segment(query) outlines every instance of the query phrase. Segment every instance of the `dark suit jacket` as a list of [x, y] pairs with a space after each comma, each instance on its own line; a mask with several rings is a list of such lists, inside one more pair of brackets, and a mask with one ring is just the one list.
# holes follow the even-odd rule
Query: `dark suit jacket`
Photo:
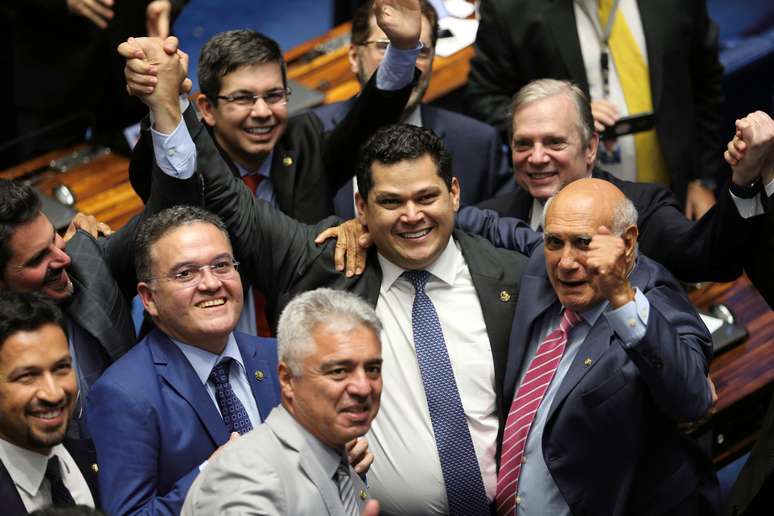
[[[220, 446], [228, 440], [228, 431], [215, 405], [185, 356], [167, 336], [158, 330], [154, 330], [102, 376], [89, 394], [87, 420], [96, 448], [100, 467], [99, 477], [104, 509], [108, 514], [179, 514], [187, 491], [199, 471], [199, 466]], [[276, 340], [235, 333], [246, 371], [262, 420], [266, 418], [273, 407], [279, 404], [279, 383], [276, 375], [277, 363]]]
[[[96, 474], [93, 467], [96, 463], [96, 455], [93, 444], [90, 440], [79, 440], [66, 438], [63, 444], [70, 454], [81, 472], [92, 494], [96, 507], [100, 508], [100, 500]], [[0, 461], [0, 503], [6, 516], [27, 515], [27, 511], [13, 481], [10, 476], [4, 464]]]
[[[712, 350], [711, 337], [679, 285], [665, 268], [641, 255], [629, 280], [646, 295], [651, 305], [646, 334], [637, 344], [627, 350], [602, 315], [583, 342], [550, 407], [542, 439], [544, 459], [562, 495], [575, 515], [709, 515], [717, 506], [717, 482], [710, 460], [676, 427], [679, 420], [695, 420], [705, 415], [711, 404], [706, 378]], [[522, 279], [521, 301], [517, 306], [510, 340], [503, 398], [503, 410], [507, 411], [514, 397], [520, 372], [530, 358], [525, 353], [541, 315], [558, 301], [547, 276], [543, 247], [538, 242]]]
[[[420, 107], [423, 127], [433, 130], [444, 142], [452, 157], [452, 171], [461, 184], [461, 200], [463, 204], [474, 204], [494, 196], [504, 187], [512, 182], [509, 151], [502, 143], [497, 131], [492, 127], [463, 115], [422, 103]], [[326, 129], [331, 129], [342, 120], [350, 108], [353, 100], [320, 106], [312, 111], [322, 120]], [[336, 214], [346, 220], [355, 217], [352, 195], [352, 181], [348, 181], [337, 193], [334, 201]]]
[[[410, 93], [412, 84], [396, 91], [385, 91], [377, 89], [375, 75], [367, 84], [354, 107], [334, 132], [326, 132], [320, 119], [312, 113], [299, 114], [290, 119], [285, 133], [275, 147], [271, 168], [271, 178], [276, 194], [279, 209], [295, 219], [308, 223], [314, 223], [334, 213], [333, 200], [336, 191], [353, 176], [357, 150], [365, 140], [380, 127], [397, 122]], [[155, 166], [151, 136], [147, 122], [140, 141], [135, 148], [130, 166], [130, 180], [134, 189], [143, 200], [147, 201], [150, 194], [150, 169]], [[196, 168], [224, 167], [233, 175], [240, 177], [236, 167], [222, 151], [205, 161], [199, 157]], [[200, 130], [200, 124], [195, 124], [196, 113], [192, 106], [183, 114], [190, 128], [195, 125]]]
[[774, 254], [774, 196], [766, 200], [768, 205], [766, 215], [757, 219], [753, 231], [750, 248], [745, 261], [745, 270], [750, 279], [770, 306], [774, 310], [774, 262], [772, 258]]
[[[720, 135], [722, 94], [721, 87], [722, 67], [719, 62], [717, 46], [718, 29], [707, 14], [706, 0], [688, 0], [681, 2], [666, 0], [637, 0], [646, 43], [657, 136], [672, 180], [672, 188], [680, 202], [684, 201], [688, 182], [699, 177], [719, 179], [724, 166], [722, 159], [723, 144]], [[511, 95], [532, 80], [548, 77], [573, 81], [588, 93], [588, 84], [576, 26], [572, 0], [487, 0], [480, 5], [481, 18], [476, 41], [476, 52], [471, 64], [468, 88], [471, 113], [505, 132]]]
[[[681, 280], [689, 282], [712, 281], [732, 281], [741, 274], [746, 247], [754, 226], [752, 220], [747, 221], [740, 216], [726, 187], [719, 195], [717, 204], [697, 222], [686, 219], [672, 193], [664, 187], [654, 184], [632, 182], [621, 180], [597, 168], [593, 173], [593, 177], [609, 181], [621, 190], [634, 204], [638, 212], [639, 244], [641, 252], [664, 265], [669, 271]], [[528, 221], [533, 199], [527, 191], [519, 188], [515, 192], [480, 203], [477, 207], [491, 209], [506, 217], [513, 217]]]

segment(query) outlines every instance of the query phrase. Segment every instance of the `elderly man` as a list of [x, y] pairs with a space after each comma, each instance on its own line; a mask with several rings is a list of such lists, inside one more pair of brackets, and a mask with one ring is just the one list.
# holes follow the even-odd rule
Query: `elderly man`
[[207, 459], [235, 433], [242, 434], [259, 425], [279, 401], [279, 389], [276, 376], [276, 345], [274, 341], [234, 332], [243, 304], [242, 285], [226, 229], [217, 217], [199, 208], [180, 206], [156, 214], [143, 224], [136, 240], [138, 289], [142, 301], [156, 328], [115, 364], [97, 381], [88, 397], [87, 423], [96, 447], [100, 466], [99, 482], [104, 495], [103, 506], [108, 513], [178, 514], [189, 487]]
[[0, 291], [0, 501], [4, 514], [27, 514], [48, 505], [69, 505], [80, 504], [94, 507], [96, 499], [96, 472], [91, 469], [94, 462], [83, 443], [66, 438], [67, 429], [76, 406], [78, 394], [76, 376], [68, 346], [65, 320], [57, 306], [40, 294]]
[[[504, 186], [510, 186], [507, 147], [502, 144], [500, 136], [493, 127], [466, 116], [430, 105], [421, 103], [430, 83], [435, 48], [439, 32], [437, 12], [428, 0], [420, 0], [422, 23], [420, 37], [423, 47], [415, 64], [422, 74], [414, 88], [401, 118], [402, 122], [431, 129], [440, 136], [452, 156], [452, 168], [461, 185], [461, 199], [464, 204], [473, 204], [492, 197]], [[348, 55], [351, 68], [362, 87], [366, 84], [384, 59], [387, 37], [379, 27], [374, 12], [374, 0], [369, 0], [356, 10], [352, 19], [351, 41]], [[354, 103], [352, 99], [345, 102], [327, 104], [314, 109], [314, 113], [323, 121], [327, 128], [332, 128], [344, 118]], [[343, 218], [354, 217], [353, 184], [349, 183], [337, 192], [335, 203], [336, 213]]]
[[717, 504], [714, 473], [708, 459], [678, 430], [678, 422], [702, 418], [712, 403], [706, 378], [711, 350], [709, 334], [677, 282], [662, 266], [637, 253], [637, 213], [632, 203], [610, 182], [598, 179], [580, 179], [563, 188], [546, 207], [543, 246], [533, 240], [524, 246], [534, 248], [522, 284], [521, 299], [514, 320], [505, 379], [504, 408], [508, 415], [502, 443], [496, 500], [498, 514], [609, 514], [705, 514]]
[[512, 153], [515, 177], [519, 187], [516, 192], [481, 203], [479, 207], [492, 209], [504, 216], [525, 220], [535, 229], [540, 228], [544, 203], [562, 187], [580, 178], [593, 177], [606, 180], [618, 187], [634, 204], [638, 211], [639, 244], [643, 253], [658, 261], [682, 281], [731, 281], [741, 274], [745, 254], [738, 251], [747, 244], [753, 227], [752, 220], [765, 211], [755, 198], [764, 186], [767, 192], [774, 192], [774, 178], [766, 177], [767, 185], [761, 185], [759, 168], [735, 168], [730, 186], [722, 191], [715, 206], [695, 223], [686, 219], [670, 191], [662, 186], [621, 180], [595, 167], [599, 140], [595, 130], [589, 100], [580, 89], [568, 82], [544, 78], [525, 85], [514, 97], [512, 104]]
[[[0, 179], [0, 289], [22, 292], [39, 292], [60, 305], [65, 315], [69, 346], [81, 396], [86, 397], [90, 387], [107, 367], [125, 353], [135, 342], [135, 334], [127, 300], [133, 296], [135, 284], [131, 272], [134, 253], [132, 246], [135, 231], [140, 219], [139, 215], [109, 238], [96, 238], [83, 231], [78, 231], [66, 244], [41, 210], [40, 200], [30, 186], [13, 180]], [[82, 436], [86, 429], [79, 416], [69, 430], [74, 437]], [[76, 416], [83, 415], [80, 406]]]
[[318, 289], [300, 295], [288, 304], [281, 316], [278, 329], [279, 371], [282, 405], [274, 409], [263, 426], [226, 447], [193, 483], [181, 514], [193, 516], [231, 513], [271, 515], [307, 515], [358, 516], [368, 496], [365, 486], [349, 465], [345, 447], [346, 443], [366, 433], [379, 409], [382, 387], [381, 324], [372, 308], [354, 294], [326, 289]]

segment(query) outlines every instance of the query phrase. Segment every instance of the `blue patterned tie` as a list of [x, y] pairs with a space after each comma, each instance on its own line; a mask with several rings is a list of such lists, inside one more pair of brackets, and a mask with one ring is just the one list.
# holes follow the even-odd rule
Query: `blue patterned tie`
[[233, 358], [226, 357], [212, 369], [209, 377], [215, 386], [216, 398], [223, 420], [230, 432], [238, 432], [241, 436], [253, 429], [248, 415], [243, 405], [234, 392], [229, 382], [229, 370]]
[[412, 311], [412, 325], [416, 354], [421, 373], [445, 484], [450, 516], [467, 516], [490, 515], [490, 510], [478, 463], [437, 313], [432, 302], [424, 290], [430, 275], [427, 271], [406, 271], [402, 275], [415, 286], [415, 295]]

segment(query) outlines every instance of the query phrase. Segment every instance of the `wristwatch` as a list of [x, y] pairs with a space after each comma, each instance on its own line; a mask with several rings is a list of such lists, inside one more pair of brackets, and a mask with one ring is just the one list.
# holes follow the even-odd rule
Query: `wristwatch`
[[731, 192], [736, 196], [743, 199], [752, 199], [762, 191], [763, 187], [760, 177], [756, 177], [752, 182], [746, 185], [739, 185], [731, 181], [729, 188]]

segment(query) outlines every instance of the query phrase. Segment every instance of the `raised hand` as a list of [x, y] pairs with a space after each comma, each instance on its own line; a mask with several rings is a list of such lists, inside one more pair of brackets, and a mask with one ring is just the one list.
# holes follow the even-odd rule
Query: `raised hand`
[[750, 184], [756, 177], [761, 176], [764, 182], [767, 183], [774, 179], [774, 122], [769, 115], [761, 111], [756, 111], [741, 119], [736, 121], [736, 131], [734, 136], [727, 146], [724, 157], [732, 168], [733, 172], [732, 180], [737, 184], [742, 185]]
[[154, 0], [146, 6], [146, 25], [147, 35], [151, 37], [166, 38], [169, 36], [171, 11], [171, 2], [168, 0]]
[[109, 21], [113, 19], [114, 15], [112, 8], [113, 4], [113, 0], [66, 0], [68, 10], [74, 14], [88, 19], [101, 29], [105, 29]]
[[415, 49], [419, 43], [421, 27], [421, 12], [418, 0], [374, 0], [374, 13], [378, 27], [385, 33], [393, 46], [399, 49]]
[[595, 286], [595, 290], [608, 300], [614, 310], [634, 299], [634, 292], [627, 277], [634, 263], [634, 245], [627, 246], [623, 237], [614, 235], [606, 226], [600, 226], [591, 241], [585, 257], [586, 261], [585, 267], [591, 279]]

